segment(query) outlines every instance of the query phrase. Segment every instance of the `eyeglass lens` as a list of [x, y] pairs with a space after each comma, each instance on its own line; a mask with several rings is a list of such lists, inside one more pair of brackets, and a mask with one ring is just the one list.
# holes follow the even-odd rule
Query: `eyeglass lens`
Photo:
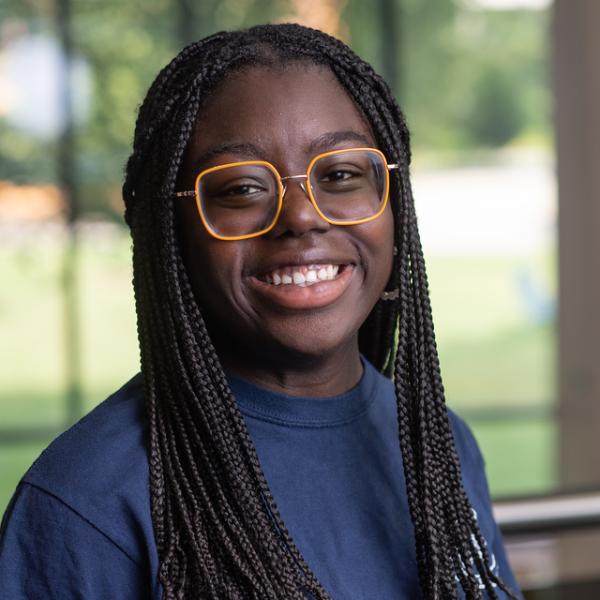
[[[214, 233], [226, 237], [244, 236], [263, 231], [271, 226], [277, 214], [279, 202], [279, 189], [277, 177], [268, 166], [257, 164], [230, 165], [208, 172], [199, 178], [198, 187], [201, 208], [205, 220]], [[309, 174], [309, 180], [314, 199], [321, 212], [329, 219], [340, 224], [369, 218], [378, 212], [387, 192], [387, 167], [379, 153], [368, 151], [347, 151], [323, 156], [315, 161]]]
[[366, 151], [360, 152], [337, 153], [325, 156], [315, 162], [310, 173], [310, 183], [316, 203], [325, 216], [336, 222], [353, 221], [368, 218], [378, 211], [384, 198], [386, 181], [385, 165], [378, 154]]
[[201, 207], [206, 221], [213, 231], [221, 236], [232, 237], [247, 235], [266, 229], [272, 224], [277, 212], [279, 193], [277, 178], [267, 166], [250, 164], [227, 167], [207, 173], [198, 182]]

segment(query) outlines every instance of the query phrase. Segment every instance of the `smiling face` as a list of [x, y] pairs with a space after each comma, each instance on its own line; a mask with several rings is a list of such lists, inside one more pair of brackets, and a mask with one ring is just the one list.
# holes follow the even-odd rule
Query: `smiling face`
[[[391, 273], [393, 240], [393, 218], [389, 203], [382, 215], [371, 222], [348, 226], [331, 225], [318, 215], [298, 180], [287, 180], [281, 215], [272, 230], [257, 238], [226, 242], [212, 237], [203, 226], [192, 198], [177, 198], [177, 219], [187, 271], [218, 351], [225, 367], [241, 375], [263, 371], [302, 370], [302, 365], [328, 364], [342, 376], [360, 369], [358, 355], [358, 331], [384, 289]], [[348, 95], [327, 68], [296, 62], [284, 67], [253, 67], [234, 73], [218, 86], [200, 115], [180, 173], [179, 190], [193, 189], [196, 176], [202, 170], [227, 163], [252, 160], [269, 161], [283, 177], [305, 173], [314, 155], [333, 150], [376, 146], [370, 127]]]

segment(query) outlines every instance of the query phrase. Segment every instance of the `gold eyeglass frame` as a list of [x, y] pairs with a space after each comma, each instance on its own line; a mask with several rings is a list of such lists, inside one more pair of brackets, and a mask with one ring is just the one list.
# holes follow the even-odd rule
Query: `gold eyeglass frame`
[[[299, 184], [308, 197], [315, 210], [322, 219], [333, 225], [341, 225], [345, 226], [354, 225], [370, 222], [380, 216], [385, 210], [389, 196], [389, 171], [400, 168], [398, 163], [389, 164], [380, 149], [362, 147], [329, 151], [315, 156], [310, 161], [305, 174], [286, 176], [282, 177], [274, 166], [269, 162], [260, 160], [244, 161], [229, 163], [208, 168], [200, 172], [195, 179], [195, 189], [191, 190], [176, 192], [175, 197], [195, 197], [198, 212], [204, 226], [210, 235], [217, 239], [225, 241], [235, 241], [254, 238], [265, 234], [274, 228], [279, 218], [283, 205], [283, 201], [287, 188], [284, 182], [291, 180], [304, 180]], [[202, 208], [199, 187], [201, 179], [208, 174], [224, 169], [244, 165], [252, 165], [263, 166], [269, 169], [276, 178], [278, 186], [278, 205], [274, 218], [269, 226], [257, 232], [236, 236], [222, 236], [212, 229], [204, 215]], [[379, 156], [386, 167], [385, 174], [385, 194], [380, 208], [374, 215], [361, 219], [346, 221], [341, 221], [327, 217], [320, 209], [315, 199], [310, 185], [306, 185], [306, 181], [310, 181], [310, 174], [315, 163], [322, 158], [334, 155], [366, 151], [372, 152]]]

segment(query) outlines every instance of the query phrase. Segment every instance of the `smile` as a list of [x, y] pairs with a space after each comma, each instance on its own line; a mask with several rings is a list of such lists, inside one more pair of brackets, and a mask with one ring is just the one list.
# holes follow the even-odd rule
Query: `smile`
[[333, 281], [343, 270], [346, 265], [330, 264], [311, 264], [309, 265], [300, 265], [281, 267], [275, 269], [268, 273], [258, 276], [258, 279], [266, 283], [277, 286], [282, 285], [293, 285], [301, 287], [306, 287], [311, 286], [320, 282]]
[[350, 263], [343, 264], [325, 263], [312, 263], [310, 264], [281, 266], [262, 274], [249, 277], [248, 282], [255, 292], [266, 299], [270, 303], [284, 309], [293, 310], [303, 310], [323, 308], [334, 303], [344, 295], [353, 278], [356, 266]]

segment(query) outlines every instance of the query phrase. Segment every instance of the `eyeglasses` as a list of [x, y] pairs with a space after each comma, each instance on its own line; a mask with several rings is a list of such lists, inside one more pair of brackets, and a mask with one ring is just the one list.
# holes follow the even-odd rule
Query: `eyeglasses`
[[241, 240], [259, 236], [268, 232], [274, 227], [281, 212], [288, 181], [297, 180], [321, 218], [332, 225], [354, 225], [372, 221], [383, 213], [389, 196], [389, 171], [398, 168], [399, 164], [388, 164], [382, 152], [373, 148], [354, 148], [323, 153], [312, 158], [305, 174], [282, 177], [271, 163], [259, 160], [229, 163], [209, 168], [200, 172], [196, 178], [194, 190], [177, 192], [176, 197], [195, 197], [198, 211], [203, 224], [212, 237], [222, 240]]

